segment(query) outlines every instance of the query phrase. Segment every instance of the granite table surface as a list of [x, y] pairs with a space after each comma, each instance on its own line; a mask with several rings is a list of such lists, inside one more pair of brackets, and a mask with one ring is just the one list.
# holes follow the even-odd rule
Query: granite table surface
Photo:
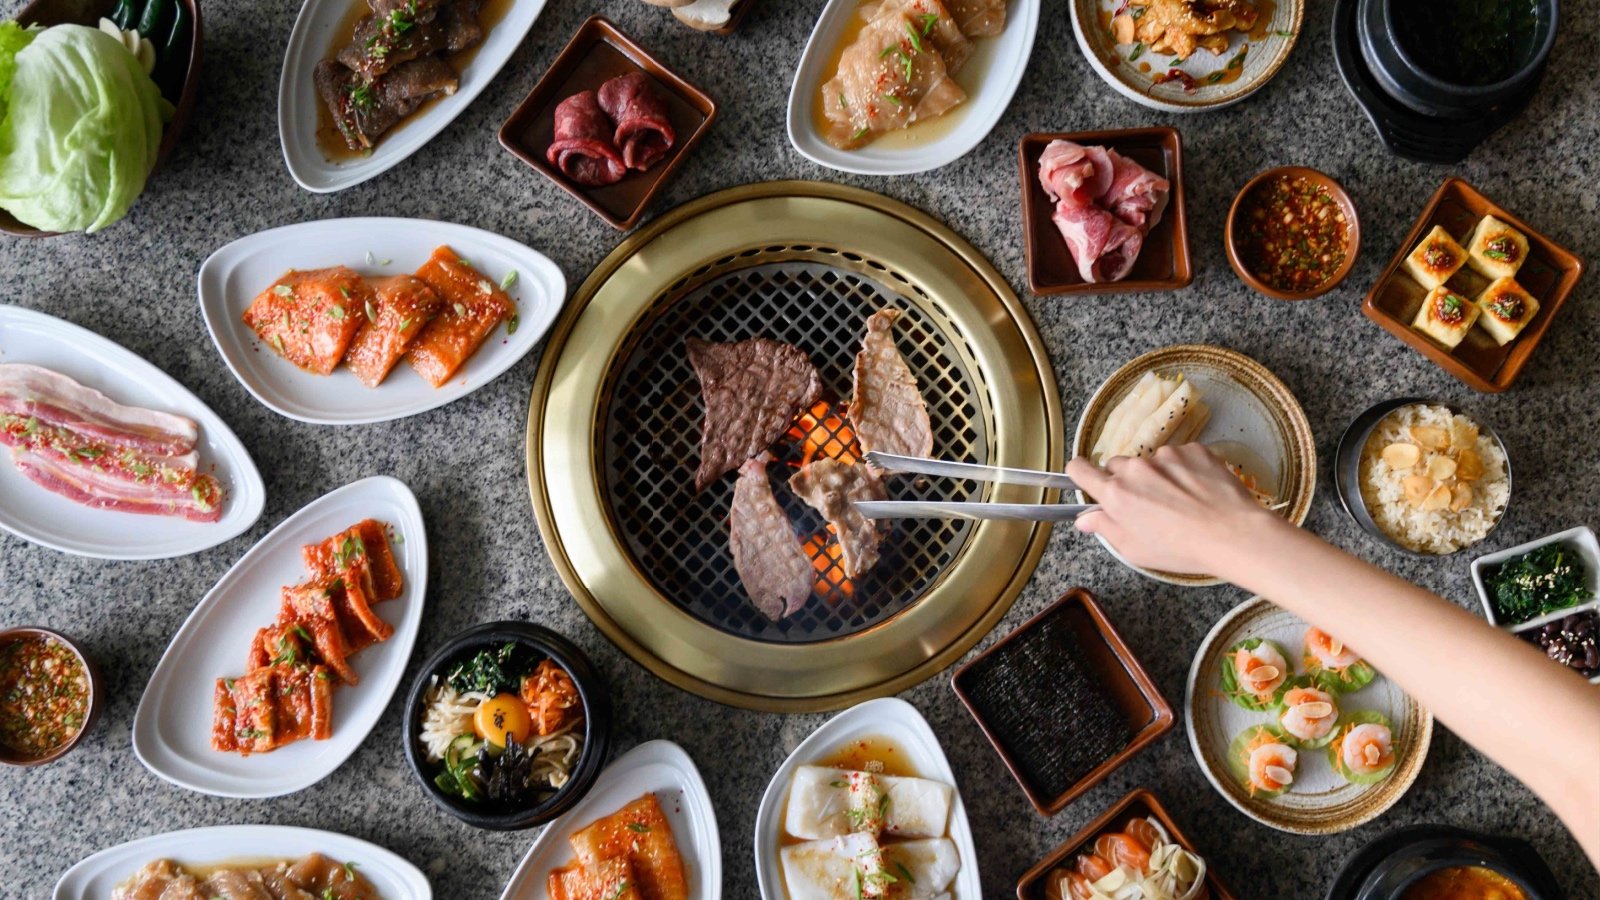
[[[184, 383], [222, 416], [250, 449], [268, 485], [266, 513], [240, 538], [171, 562], [105, 562], [64, 555], [0, 534], [0, 625], [50, 625], [83, 640], [103, 670], [110, 697], [94, 733], [66, 760], [39, 769], [0, 769], [0, 896], [45, 898], [64, 869], [91, 852], [139, 837], [203, 824], [274, 823], [343, 831], [393, 849], [426, 872], [440, 898], [495, 898], [537, 832], [479, 832], [435, 810], [404, 765], [398, 696], [358, 752], [316, 787], [270, 801], [219, 800], [170, 785], [143, 769], [130, 748], [130, 724], [143, 688], [172, 634], [222, 573], [277, 522], [328, 490], [373, 473], [400, 477], [420, 498], [432, 550], [426, 610], [409, 672], [449, 635], [482, 620], [535, 620], [568, 635], [592, 657], [615, 693], [615, 753], [653, 737], [676, 740], [699, 762], [721, 827], [726, 898], [755, 898], [751, 830], [760, 796], [774, 768], [826, 715], [769, 715], [728, 708], [680, 691], [647, 673], [606, 640], [572, 601], [546, 555], [528, 500], [522, 441], [538, 350], [493, 383], [446, 407], [392, 423], [347, 428], [298, 424], [259, 405], [229, 373], [206, 335], [194, 294], [197, 265], [219, 245], [261, 229], [334, 216], [397, 215], [458, 222], [502, 233], [550, 255], [574, 286], [619, 241], [619, 233], [497, 146], [494, 133], [587, 15], [601, 11], [717, 98], [722, 116], [655, 205], [655, 213], [715, 190], [778, 177], [839, 181], [892, 195], [950, 224], [998, 266], [1022, 298], [1050, 351], [1068, 423], [1104, 377], [1135, 354], [1175, 342], [1216, 342], [1257, 358], [1294, 389], [1311, 420], [1321, 458], [1317, 499], [1305, 527], [1464, 605], [1475, 607], [1466, 553], [1438, 560], [1403, 556], [1364, 536], [1337, 504], [1327, 465], [1340, 431], [1362, 409], [1385, 398], [1416, 394], [1463, 404], [1500, 430], [1518, 478], [1505, 523], [1480, 550], [1497, 549], [1600, 518], [1597, 278], [1589, 274], [1510, 393], [1476, 394], [1361, 316], [1359, 302], [1430, 195], [1446, 175], [1461, 175], [1586, 259], [1600, 264], [1600, 81], [1592, 74], [1600, 1], [1567, 2], [1548, 78], [1528, 110], [1456, 167], [1417, 165], [1387, 154], [1338, 79], [1329, 46], [1330, 1], [1310, 0], [1299, 44], [1274, 82], [1237, 107], [1190, 117], [1153, 112], [1123, 99], [1093, 73], [1073, 39], [1066, 0], [1046, 0], [1032, 60], [1009, 111], [976, 151], [940, 171], [892, 179], [847, 176], [810, 164], [789, 147], [783, 124], [789, 79], [823, 0], [761, 0], [734, 37], [699, 35], [638, 0], [553, 0], [492, 85], [427, 147], [379, 178], [328, 197], [301, 191], [283, 166], [276, 124], [278, 71], [298, 4], [290, 0], [205, 3], [205, 74], [193, 121], [173, 157], [125, 221], [97, 235], [0, 242], [0, 298], [73, 321], [119, 341]], [[1180, 726], [1054, 818], [1036, 815], [949, 688], [947, 671], [902, 694], [927, 716], [952, 761], [977, 837], [985, 898], [1013, 895], [1016, 876], [1130, 789], [1146, 785], [1163, 800], [1241, 898], [1317, 898], [1348, 856], [1391, 827], [1439, 822], [1521, 837], [1536, 845], [1574, 898], [1600, 898], [1600, 879], [1554, 816], [1525, 788], [1441, 726], [1419, 779], [1399, 803], [1377, 821], [1336, 836], [1310, 838], [1271, 831], [1232, 809], [1203, 778]], [[1023, 133], [1173, 124], [1182, 131], [1195, 283], [1179, 293], [1036, 299], [1026, 291], [1014, 153]], [[1228, 268], [1220, 234], [1231, 196], [1256, 171], [1279, 164], [1307, 164], [1332, 174], [1352, 192], [1363, 224], [1362, 253], [1347, 283], [1318, 301], [1284, 305], [1253, 294]], [[1191, 658], [1210, 625], [1246, 596], [1233, 587], [1187, 590], [1144, 580], [1068, 528], [1057, 528], [1032, 581], [982, 649], [1074, 585], [1092, 587], [1168, 698], [1180, 702]]]

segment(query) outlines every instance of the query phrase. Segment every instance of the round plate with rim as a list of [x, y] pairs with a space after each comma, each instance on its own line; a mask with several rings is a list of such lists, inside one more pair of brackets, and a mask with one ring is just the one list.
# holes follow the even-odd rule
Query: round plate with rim
[[[1278, 512], [1297, 527], [1305, 521], [1314, 498], [1317, 463], [1315, 440], [1305, 413], [1289, 388], [1261, 364], [1234, 350], [1211, 345], [1192, 344], [1167, 346], [1141, 355], [1113, 373], [1090, 398], [1079, 421], [1073, 444], [1073, 456], [1087, 456], [1110, 413], [1147, 371], [1169, 378], [1180, 373], [1193, 383], [1211, 410], [1211, 417], [1196, 439], [1255, 477], [1261, 490], [1285, 505]], [[1222, 583], [1216, 577], [1144, 569], [1127, 562], [1106, 540], [1097, 538], [1119, 560], [1152, 579], [1183, 586], [1208, 586]]]
[[1218, 688], [1226, 650], [1247, 638], [1258, 637], [1281, 644], [1298, 673], [1305, 671], [1301, 658], [1307, 622], [1261, 597], [1252, 597], [1223, 616], [1206, 636], [1194, 658], [1186, 685], [1185, 722], [1191, 748], [1206, 778], [1229, 803], [1258, 822], [1283, 831], [1302, 834], [1330, 834], [1350, 830], [1377, 817], [1396, 803], [1416, 779], [1430, 748], [1433, 721], [1431, 714], [1380, 672], [1371, 683], [1357, 691], [1337, 695], [1341, 714], [1371, 710], [1387, 716], [1394, 733], [1397, 761], [1393, 774], [1376, 784], [1349, 784], [1333, 770], [1326, 748], [1300, 750], [1295, 782], [1287, 792], [1270, 799], [1255, 798], [1230, 773], [1226, 754], [1234, 737], [1250, 726], [1276, 723], [1275, 714], [1249, 711], [1231, 702]]
[[1230, 31], [1228, 50], [1216, 55], [1199, 49], [1178, 67], [1197, 84], [1188, 90], [1179, 79], [1156, 84], [1156, 77], [1168, 73], [1175, 58], [1170, 54], [1154, 54], [1141, 43], [1118, 45], [1111, 35], [1110, 22], [1115, 10], [1127, 5], [1126, 0], [1071, 0], [1070, 7], [1075, 36], [1082, 52], [1096, 72], [1119, 93], [1144, 106], [1170, 112], [1202, 112], [1236, 104], [1261, 88], [1280, 70], [1297, 41], [1304, 17], [1304, 0], [1258, 0], [1254, 4], [1263, 18], [1249, 33]]

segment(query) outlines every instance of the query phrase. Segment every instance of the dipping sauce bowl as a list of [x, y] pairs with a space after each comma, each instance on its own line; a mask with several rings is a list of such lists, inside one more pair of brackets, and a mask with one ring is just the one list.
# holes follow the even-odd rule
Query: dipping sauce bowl
[[[1277, 300], [1303, 300], [1321, 296], [1340, 284], [1353, 268], [1360, 248], [1360, 224], [1353, 201], [1341, 185], [1328, 175], [1306, 167], [1291, 166], [1268, 169], [1247, 182], [1234, 198], [1228, 214], [1225, 231], [1225, 248], [1230, 264], [1239, 278], [1256, 291]], [[1271, 195], [1278, 182], [1292, 190], [1308, 188], [1328, 201], [1310, 208], [1311, 218], [1296, 216], [1300, 221], [1276, 223], [1275, 231], [1308, 225], [1315, 229], [1323, 216], [1342, 214], [1344, 243], [1342, 260], [1329, 263], [1331, 270], [1321, 279], [1304, 287], [1291, 286], [1269, 278], [1259, 271], [1260, 262], [1248, 229], [1269, 222], [1268, 215], [1282, 220], [1285, 214]], [[1300, 248], [1284, 247], [1272, 252], [1280, 254], [1308, 252]], [[1275, 243], [1294, 241], [1292, 235], [1275, 236]]]
[[[98, 673], [92, 661], [73, 640], [58, 632], [39, 627], [19, 627], [0, 631], [0, 764], [28, 767], [54, 762], [72, 750], [91, 729], [101, 708]], [[58, 732], [52, 738], [30, 745], [41, 729]], [[39, 723], [38, 728], [28, 728], [25, 722], [31, 718]]]

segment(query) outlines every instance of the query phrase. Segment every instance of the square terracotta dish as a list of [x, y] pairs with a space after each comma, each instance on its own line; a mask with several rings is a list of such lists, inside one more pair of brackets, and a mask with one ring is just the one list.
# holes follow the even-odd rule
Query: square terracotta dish
[[[1582, 273], [1582, 260], [1463, 181], [1452, 176], [1439, 187], [1362, 304], [1365, 315], [1475, 390], [1500, 393], [1511, 386], [1555, 319]], [[1428, 291], [1408, 273], [1404, 263], [1437, 225], [1464, 246], [1483, 217], [1492, 216], [1521, 233], [1528, 241], [1527, 257], [1513, 277], [1538, 304], [1538, 309], [1516, 337], [1502, 347], [1483, 326], [1474, 326], [1452, 350], [1412, 327]], [[1470, 265], [1463, 265], [1445, 283], [1445, 288], [1471, 301], [1478, 297], [1491, 282]]]
[[[704, 134], [716, 116], [716, 102], [644, 50], [603, 16], [592, 16], [581, 27], [526, 98], [499, 129], [499, 142], [511, 153], [561, 186], [616, 228], [625, 231], [636, 225], [657, 193]], [[611, 78], [637, 71], [647, 73], [666, 105], [676, 140], [668, 153], [645, 172], [630, 170], [618, 183], [591, 188], [572, 181], [546, 160], [546, 151], [554, 137], [554, 110], [561, 101], [584, 90], [597, 90]]]
[[[1060, 867], [1072, 868], [1079, 853], [1090, 851], [1095, 839], [1103, 833], [1125, 830], [1131, 821], [1154, 818], [1167, 833], [1168, 838], [1182, 848], [1198, 855], [1205, 857], [1181, 830], [1152, 793], [1140, 787], [1128, 794], [1026, 872], [1018, 881], [1017, 896], [1020, 900], [1046, 900], [1050, 872]], [[1235, 900], [1209, 864], [1205, 880], [1211, 900]]]
[[[1177, 290], [1190, 284], [1193, 277], [1188, 246], [1179, 132], [1170, 126], [1075, 133], [1035, 133], [1024, 136], [1019, 145], [1019, 170], [1022, 198], [1024, 245], [1030, 289], [1037, 295]], [[1047, 144], [1058, 139], [1085, 145], [1102, 145], [1136, 162], [1170, 182], [1169, 203], [1160, 221], [1145, 237], [1142, 249], [1127, 277], [1117, 282], [1085, 283], [1061, 233], [1052, 219], [1054, 205], [1038, 179], [1039, 160]]]
[[1088, 590], [1076, 587], [1051, 606], [957, 670], [951, 678], [954, 691], [975, 719], [1035, 808], [1043, 815], [1054, 815], [1173, 726], [1174, 711], [1130, 651]]

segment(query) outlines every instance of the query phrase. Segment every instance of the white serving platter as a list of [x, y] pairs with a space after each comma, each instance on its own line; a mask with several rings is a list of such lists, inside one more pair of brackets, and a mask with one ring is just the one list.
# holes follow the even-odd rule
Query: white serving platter
[[989, 134], [1008, 107], [1026, 69], [1038, 28], [1041, 0], [1014, 0], [1008, 5], [1006, 26], [1000, 35], [974, 39], [974, 53], [954, 79], [969, 94], [966, 100], [939, 119], [918, 125], [905, 134], [886, 134], [864, 148], [843, 151], [829, 144], [814, 124], [814, 104], [820, 87], [833, 76], [832, 66], [838, 49], [861, 4], [861, 0], [830, 0], [821, 14], [804, 49], [790, 90], [787, 112], [787, 129], [791, 145], [807, 159], [838, 171], [877, 176], [906, 175], [943, 167], [972, 151]]
[[[287, 417], [315, 424], [370, 424], [417, 414], [452, 402], [497, 378], [535, 347], [554, 322], [566, 297], [566, 277], [545, 255], [508, 238], [468, 226], [424, 220], [392, 218], [355, 218], [314, 221], [272, 229], [241, 238], [214, 252], [199, 268], [198, 289], [201, 311], [215, 345], [232, 373], [261, 403]], [[435, 388], [402, 360], [377, 388], [367, 388], [344, 366], [324, 377], [301, 370], [263, 343], [241, 318], [254, 299], [286, 272], [345, 265], [367, 276], [409, 274], [421, 266], [439, 245], [449, 245], [497, 284], [514, 270], [517, 278], [506, 290], [518, 303], [517, 329], [498, 328], [445, 386]]]
[[313, 81], [314, 68], [328, 53], [337, 32], [357, 0], [306, 0], [296, 19], [287, 44], [278, 92], [278, 128], [285, 161], [292, 177], [302, 187], [317, 194], [339, 191], [375, 177], [410, 157], [448, 126], [490, 83], [524, 39], [545, 6], [544, 0], [514, 0], [500, 21], [485, 30], [482, 41], [459, 76], [459, 87], [453, 95], [433, 101], [385, 133], [367, 156], [331, 161], [317, 143], [320, 100]]
[[581, 802], [545, 828], [526, 853], [501, 895], [501, 900], [545, 900], [547, 873], [572, 861], [574, 855], [568, 839], [573, 832], [652, 791], [669, 822], [686, 871], [690, 900], [719, 900], [722, 895], [722, 874], [720, 842], [715, 812], [701, 776], [691, 757], [677, 744], [664, 740], [653, 740], [634, 747], [607, 767]]
[[360, 875], [369, 880], [382, 896], [412, 900], [431, 900], [432, 890], [426, 878], [417, 868], [393, 852], [363, 840], [341, 834], [312, 829], [270, 825], [234, 825], [181, 830], [137, 839], [93, 854], [68, 869], [55, 886], [52, 900], [102, 900], [112, 895], [113, 888], [151, 861], [166, 858], [184, 864], [202, 866], [238, 860], [249, 862], [301, 858], [315, 851], [340, 862], [354, 862]]
[[260, 474], [241, 441], [209, 407], [170, 376], [123, 347], [95, 333], [43, 313], [0, 304], [0, 363], [29, 363], [57, 371], [122, 403], [176, 413], [196, 421], [200, 427], [200, 465], [218, 478], [227, 493], [222, 520], [214, 523], [194, 522], [174, 517], [91, 509], [35, 485], [8, 461], [0, 464], [0, 527], [22, 538], [62, 552], [105, 559], [163, 559], [191, 554], [233, 539], [254, 524], [264, 508], [265, 488]]
[[910, 704], [896, 698], [882, 698], [861, 703], [831, 718], [803, 741], [778, 768], [763, 795], [756, 818], [754, 841], [755, 868], [762, 900], [788, 900], [780, 856], [784, 814], [792, 776], [798, 767], [827, 757], [853, 741], [871, 737], [886, 738], [905, 751], [910, 767], [920, 776], [956, 787], [946, 836], [956, 845], [961, 867], [949, 891], [956, 900], [981, 900], [982, 896], [975, 847], [961, 794], [949, 763], [927, 720]]
[[[236, 798], [271, 798], [307, 788], [333, 772], [364, 742], [397, 688], [418, 632], [427, 584], [427, 541], [420, 509], [411, 491], [394, 477], [376, 476], [349, 484], [313, 501], [281, 523], [245, 554], [202, 599], [168, 646], [151, 677], [134, 718], [131, 740], [135, 754], [150, 771], [173, 784], [206, 794]], [[376, 613], [395, 627], [391, 639], [363, 649], [350, 660], [361, 682], [334, 689], [332, 736], [327, 740], [302, 740], [271, 752], [247, 756], [214, 750], [210, 745], [215, 679], [244, 674], [248, 651], [257, 630], [275, 620], [281, 604], [281, 588], [306, 579], [300, 547], [325, 539], [369, 517], [389, 525], [392, 550], [406, 582], [400, 597], [374, 605]]]

